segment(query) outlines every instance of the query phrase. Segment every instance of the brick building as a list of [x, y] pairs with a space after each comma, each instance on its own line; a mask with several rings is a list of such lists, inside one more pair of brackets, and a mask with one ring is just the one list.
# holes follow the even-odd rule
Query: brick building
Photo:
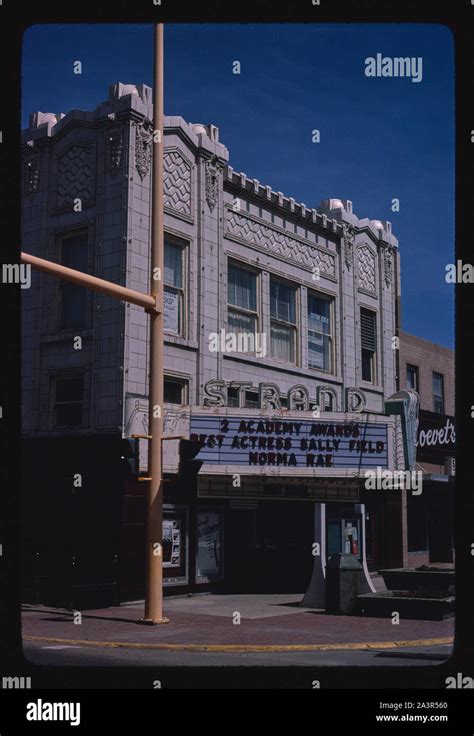
[[[374, 500], [361, 487], [365, 468], [405, 468], [401, 417], [385, 415], [385, 402], [396, 390], [396, 352], [391, 341], [398, 328], [400, 254], [390, 223], [356, 217], [349, 200], [327, 199], [316, 210], [233, 170], [216, 126], [186, 123], [181, 117], [165, 117], [164, 191], [165, 221], [165, 433], [200, 439], [202, 466], [196, 479], [180, 471], [178, 440], [165, 442], [165, 516], [163, 534], [165, 581], [168, 591], [206, 590], [215, 585], [234, 590], [305, 590], [315, 563], [323, 571], [327, 554], [351, 550], [368, 569], [389, 565], [401, 530], [391, 522], [394, 494]], [[86, 604], [138, 598], [143, 594], [143, 483], [129, 473], [127, 436], [147, 431], [148, 317], [140, 309], [33, 272], [31, 289], [24, 295], [23, 344], [24, 527], [23, 572], [25, 589], [32, 600]], [[93, 111], [70, 111], [67, 115], [35, 112], [24, 132], [23, 250], [144, 292], [148, 290], [152, 129], [151, 88], [118, 83], [111, 86], [109, 98]], [[316, 562], [311, 550], [316, 540], [322, 548]], [[146, 447], [140, 444], [140, 466], [146, 463]], [[256, 343], [238, 341], [253, 335]]]
[[417, 469], [423, 472], [423, 493], [415, 497], [403, 491], [403, 565], [411, 567], [423, 564], [453, 562], [453, 510], [455, 439], [455, 412], [454, 351], [408, 333], [400, 331], [400, 386], [416, 390], [420, 396], [420, 410], [417, 452]]

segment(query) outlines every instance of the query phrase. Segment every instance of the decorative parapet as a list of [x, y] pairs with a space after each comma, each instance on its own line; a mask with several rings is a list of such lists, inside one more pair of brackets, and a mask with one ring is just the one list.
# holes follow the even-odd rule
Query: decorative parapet
[[283, 216], [285, 212], [290, 213], [305, 220], [310, 220], [311, 223], [330, 231], [332, 237], [341, 237], [343, 233], [342, 225], [335, 219], [329, 218], [324, 214], [320, 213], [314, 208], [309, 208], [303, 203], [297, 203], [293, 197], [287, 197], [281, 192], [272, 190], [271, 186], [263, 185], [256, 179], [249, 179], [244, 172], [236, 173], [231, 166], [227, 166], [225, 170], [225, 182], [229, 183], [241, 189], [247, 194], [251, 193], [269, 202], [272, 206], [281, 210]]

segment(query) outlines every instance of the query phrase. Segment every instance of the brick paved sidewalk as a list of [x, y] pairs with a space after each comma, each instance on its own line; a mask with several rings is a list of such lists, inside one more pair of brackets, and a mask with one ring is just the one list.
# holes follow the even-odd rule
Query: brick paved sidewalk
[[[139, 621], [143, 614], [143, 605], [131, 605], [81, 612], [81, 624], [74, 624], [74, 612], [33, 605], [25, 606], [23, 616], [23, 636], [45, 639], [74, 640], [120, 644], [129, 643], [135, 646], [177, 645], [300, 646], [357, 644], [439, 639], [448, 639], [454, 635], [454, 619], [439, 621], [400, 620], [398, 625], [393, 625], [391, 619], [326, 615], [323, 611], [302, 608], [297, 605], [302, 596], [297, 595], [236, 595], [226, 596], [210, 595], [165, 599], [164, 614], [171, 620], [168, 624], [153, 626], [140, 625]], [[234, 623], [238, 618], [240, 613], [240, 624]]]

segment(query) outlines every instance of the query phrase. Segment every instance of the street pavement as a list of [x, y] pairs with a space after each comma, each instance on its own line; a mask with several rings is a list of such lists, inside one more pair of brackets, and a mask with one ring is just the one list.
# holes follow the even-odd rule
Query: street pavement
[[391, 619], [326, 615], [324, 611], [299, 607], [302, 595], [225, 595], [205, 594], [164, 599], [164, 615], [169, 618], [169, 623], [152, 626], [142, 624], [143, 604], [134, 604], [104, 609], [78, 612], [32, 605], [24, 606], [23, 617], [24, 654], [34, 664], [65, 665], [127, 665], [232, 666], [249, 665], [294, 666], [322, 664], [382, 665], [437, 664], [449, 658], [454, 630], [454, 619], [439, 621], [400, 620], [399, 624], [393, 624]]

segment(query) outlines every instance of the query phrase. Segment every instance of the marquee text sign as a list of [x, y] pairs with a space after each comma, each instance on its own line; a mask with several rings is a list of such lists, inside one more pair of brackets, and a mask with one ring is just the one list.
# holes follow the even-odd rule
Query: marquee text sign
[[223, 417], [195, 414], [191, 417], [190, 439], [202, 442], [202, 447], [196, 459], [212, 464], [306, 468], [354, 468], [387, 467], [388, 461], [387, 438], [387, 425], [367, 422], [327, 422], [320, 420], [275, 420], [264, 417], [233, 416]]

